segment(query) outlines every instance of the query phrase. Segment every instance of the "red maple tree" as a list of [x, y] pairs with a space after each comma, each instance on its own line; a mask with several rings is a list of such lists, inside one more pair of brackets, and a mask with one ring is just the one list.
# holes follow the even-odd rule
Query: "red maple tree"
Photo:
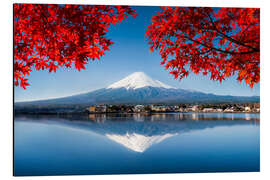
[[78, 70], [85, 69], [84, 65], [90, 60], [98, 59], [103, 55], [105, 51], [109, 50], [109, 46], [113, 44], [113, 42], [105, 36], [109, 26], [120, 22], [126, 19], [128, 15], [132, 15], [135, 17], [137, 15], [134, 10], [127, 6], [92, 5], [71, 5], [41, 4], [14, 4], [14, 82], [17, 87], [19, 85], [25, 89], [28, 84], [26, 76], [29, 75], [33, 68], [37, 70], [43, 70], [47, 69], [50, 72], [56, 72], [59, 67], [64, 67], [69, 68], [73, 66]]
[[158, 50], [162, 60], [161, 64], [165, 65], [165, 69], [170, 69], [170, 73], [176, 78], [181, 79], [188, 76], [191, 71], [197, 74], [201, 72], [204, 75], [210, 74], [210, 78], [221, 82], [227, 77], [237, 74], [237, 80], [241, 82], [243, 80], [251, 87], [260, 81], [260, 10], [256, 8], [203, 8], [189, 7], [185, 8], [179, 7], [162, 7], [162, 10], [152, 17], [152, 23], [147, 28], [146, 35], [149, 41], [151, 51]]

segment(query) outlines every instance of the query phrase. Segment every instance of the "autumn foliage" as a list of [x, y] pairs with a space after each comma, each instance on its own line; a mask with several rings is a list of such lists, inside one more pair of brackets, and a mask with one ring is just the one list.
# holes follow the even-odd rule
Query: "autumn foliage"
[[78, 70], [84, 69], [86, 63], [90, 60], [100, 59], [100, 58], [109, 48], [113, 43], [113, 42], [105, 36], [109, 26], [120, 22], [126, 19], [128, 15], [136, 16], [136, 13], [130, 7], [124, 6], [109, 6], [105, 5], [101, 6], [93, 5], [94, 6], [68, 5], [60, 5], [52, 4], [48, 5], [36, 4], [14, 4], [14, 81], [15, 85], [19, 85], [25, 89], [28, 84], [26, 76], [35, 68], [37, 70], [47, 70], [50, 72], [55, 72], [61, 67], [69, 68], [73, 66]]
[[[152, 23], [146, 28], [146, 36], [149, 41], [151, 51], [158, 50], [162, 60], [161, 64], [173, 74], [176, 79], [181, 79], [188, 76], [192, 72], [196, 74], [201, 73], [204, 75], [209, 75], [212, 80], [217, 80], [221, 82], [228, 77], [236, 74], [238, 82], [244, 81], [251, 87], [260, 81], [260, 11], [256, 8], [221, 8], [169, 7], [162, 7], [161, 11], [152, 17]], [[106, 35], [110, 26], [118, 23], [126, 19], [129, 15], [136, 16], [136, 12], [128, 6], [90, 5], [61, 5], [51, 4], [47, 5], [37, 4], [14, 4], [14, 82], [17, 87], [19, 85], [25, 89], [28, 84], [27, 77], [33, 69], [40, 70], [47, 70], [50, 72], [55, 72], [62, 67], [69, 68], [74, 67], [78, 70], [85, 69], [85, 64], [91, 60], [100, 59], [113, 43]]]
[[165, 69], [169, 69], [171, 74], [176, 78], [181, 79], [189, 75], [190, 72], [197, 74], [201, 72], [205, 75], [209, 74], [212, 80], [217, 80], [221, 82], [226, 78], [235, 74], [237, 75], [237, 80], [241, 82], [243, 80], [251, 87], [260, 80], [260, 13], [259, 9], [253, 8], [199, 8], [189, 7], [185, 8], [177, 7], [163, 7], [161, 11], [152, 17], [152, 22], [147, 29], [146, 36], [148, 37], [151, 51], [158, 50], [162, 60], [161, 64], [165, 65]]

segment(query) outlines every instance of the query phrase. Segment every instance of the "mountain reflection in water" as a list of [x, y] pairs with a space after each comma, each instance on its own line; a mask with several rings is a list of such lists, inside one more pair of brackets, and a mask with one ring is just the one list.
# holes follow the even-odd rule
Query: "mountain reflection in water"
[[168, 173], [205, 172], [256, 172], [260, 170], [260, 141], [259, 132], [260, 128], [259, 114], [229, 113], [167, 113], [165, 114], [92, 114], [83, 116], [75, 115], [15, 115], [14, 120], [14, 176], [68, 175], [114, 174]]
[[18, 116], [15, 121], [28, 121], [65, 126], [71, 128], [96, 133], [117, 143], [133, 151], [142, 153], [155, 144], [157, 144], [171, 137], [185, 133], [208, 128], [212, 128], [225, 126], [250, 125], [250, 124], [259, 125], [259, 114], [227, 113], [166, 113], [160, 114], [90, 114], [87, 116], [76, 116], [72, 115], [58, 116], [39, 116], [41, 115], [33, 116]]

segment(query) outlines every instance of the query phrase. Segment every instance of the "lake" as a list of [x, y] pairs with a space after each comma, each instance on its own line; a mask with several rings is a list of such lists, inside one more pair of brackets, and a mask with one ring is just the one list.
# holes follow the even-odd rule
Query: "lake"
[[81, 116], [68, 115], [64, 116], [42, 115], [15, 115], [14, 120], [14, 176], [68, 175], [114, 174], [166, 173], [188, 173], [211, 172], [255, 172], [260, 171], [260, 114], [237, 113], [158, 113], [156, 114], [93, 114]]

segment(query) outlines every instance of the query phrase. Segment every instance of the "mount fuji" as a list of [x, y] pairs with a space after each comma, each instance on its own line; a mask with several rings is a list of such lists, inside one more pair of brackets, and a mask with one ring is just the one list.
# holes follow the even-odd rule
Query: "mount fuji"
[[86, 93], [71, 96], [60, 98], [27, 102], [19, 102], [14, 105], [80, 105], [103, 104], [169, 104], [192, 103], [226, 103], [255, 102], [259, 102], [259, 96], [230, 96], [210, 94], [201, 92], [175, 88], [159, 81], [151, 78], [142, 72], [135, 72], [121, 80], [114, 83], [104, 88], [93, 91]]

